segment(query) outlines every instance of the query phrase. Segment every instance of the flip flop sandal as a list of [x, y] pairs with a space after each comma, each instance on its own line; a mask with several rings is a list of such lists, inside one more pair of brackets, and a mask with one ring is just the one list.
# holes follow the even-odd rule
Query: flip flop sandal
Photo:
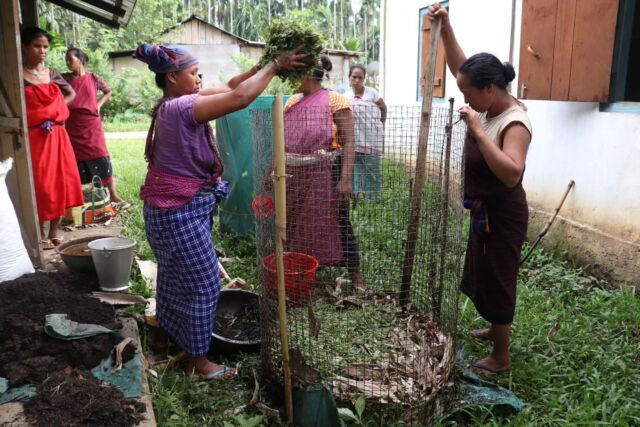
[[117, 211], [122, 211], [126, 210], [131, 207], [131, 204], [125, 201], [121, 201], [123, 202], [113, 202], [112, 204], [113, 208]]
[[51, 250], [55, 248], [55, 246], [50, 239], [42, 239], [41, 241], [42, 249], [45, 250]]
[[505, 373], [511, 370], [511, 367], [504, 368], [495, 370], [483, 365], [481, 365], [477, 362], [474, 362], [471, 366], [471, 367], [484, 373], [495, 374], [500, 374]]
[[64, 240], [64, 238], [62, 237], [54, 237], [49, 239], [54, 246], [57, 246], [61, 244]]
[[215, 372], [208, 375], [209, 376], [200, 375], [198, 379], [201, 381], [217, 381], [221, 380], [230, 379], [237, 375], [235, 369], [228, 368], [223, 365], [223, 368]]

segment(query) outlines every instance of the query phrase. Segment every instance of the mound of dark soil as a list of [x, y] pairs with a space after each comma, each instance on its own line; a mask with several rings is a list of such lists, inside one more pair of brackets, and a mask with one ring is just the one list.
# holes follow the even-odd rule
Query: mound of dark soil
[[47, 336], [43, 330], [46, 315], [53, 313], [67, 313], [70, 319], [82, 323], [95, 323], [111, 328], [116, 328], [115, 313], [112, 307], [77, 291], [91, 286], [86, 276], [73, 273], [63, 274], [44, 274], [38, 273], [24, 276], [14, 281], [0, 283], [0, 376], [6, 377], [12, 386], [28, 383], [37, 384], [44, 380], [48, 374], [69, 366], [91, 369], [110, 353], [113, 347], [112, 337], [104, 335], [68, 342], [53, 339]]
[[37, 426], [55, 427], [78, 426], [134, 426], [140, 421], [145, 410], [145, 405], [133, 399], [125, 399], [123, 393], [114, 387], [103, 385], [92, 376], [90, 372], [74, 371], [69, 375], [64, 372], [58, 372], [52, 375], [38, 386], [36, 397], [25, 405], [25, 413], [30, 424]]

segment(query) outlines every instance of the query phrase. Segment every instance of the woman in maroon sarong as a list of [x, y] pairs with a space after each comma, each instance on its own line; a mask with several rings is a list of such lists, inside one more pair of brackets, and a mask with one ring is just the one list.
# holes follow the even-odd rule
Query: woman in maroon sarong
[[287, 235], [286, 250], [312, 255], [324, 266], [346, 266], [351, 280], [357, 289], [365, 291], [365, 284], [360, 272], [360, 256], [357, 243], [349, 217], [352, 172], [355, 152], [353, 116], [350, 103], [341, 95], [322, 87], [322, 79], [332, 67], [329, 58], [323, 55], [320, 63], [310, 75], [303, 77], [300, 89], [301, 93], [291, 97], [285, 107], [285, 144], [287, 168]]
[[[73, 101], [75, 94], [73, 90], [57, 71], [45, 68], [44, 64], [48, 51], [51, 36], [42, 29], [33, 27], [25, 29], [21, 32], [21, 39], [24, 62], [23, 72], [32, 169], [43, 249], [51, 249], [63, 240], [57, 235], [61, 217], [67, 207], [81, 206], [84, 200], [74, 154], [64, 124], [69, 115], [67, 104]], [[50, 222], [48, 235], [45, 231], [45, 222]]]
[[471, 224], [461, 289], [473, 302], [479, 314], [491, 324], [490, 328], [474, 330], [471, 335], [477, 339], [491, 341], [494, 348], [489, 356], [474, 363], [476, 368], [495, 373], [509, 370], [511, 366], [509, 351], [510, 330], [515, 311], [517, 274], [519, 269], [521, 248], [526, 236], [528, 217], [528, 206], [522, 183], [526, 157], [532, 134], [532, 128], [524, 105], [507, 92], [507, 86], [516, 76], [511, 64], [503, 63], [493, 55], [486, 53], [477, 54], [467, 59], [457, 42], [448, 18], [447, 10], [437, 4], [429, 6], [429, 19], [442, 19], [442, 36], [448, 65], [468, 105], [460, 109], [461, 116], [467, 124], [468, 132], [465, 144], [465, 178], [464, 187], [465, 207], [471, 209]]
[[[82, 184], [91, 183], [94, 176], [99, 176], [102, 182], [109, 190], [111, 199], [115, 207], [120, 208], [128, 207], [127, 203], [117, 194], [115, 180], [112, 175], [112, 166], [105, 140], [100, 113], [100, 108], [111, 98], [111, 89], [100, 77], [93, 73], [86, 71], [86, 64], [89, 60], [87, 55], [79, 48], [70, 48], [66, 54], [66, 60], [67, 66], [71, 72], [62, 75], [68, 81], [76, 93], [76, 99], [69, 105], [70, 115], [66, 123], [66, 129], [69, 135], [76, 158]], [[102, 97], [98, 100], [97, 95], [98, 91], [102, 92]]]

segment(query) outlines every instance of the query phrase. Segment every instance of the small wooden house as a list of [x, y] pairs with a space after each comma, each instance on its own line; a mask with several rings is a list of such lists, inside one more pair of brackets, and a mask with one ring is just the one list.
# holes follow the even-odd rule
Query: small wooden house
[[[206, 21], [194, 14], [178, 24], [163, 31], [160, 38], [165, 43], [177, 44], [182, 45], [196, 56], [200, 62], [200, 70], [202, 74], [204, 87], [218, 84], [240, 72], [236, 57], [243, 55], [257, 61], [262, 54], [265, 43], [247, 40]], [[333, 64], [333, 69], [330, 75], [330, 86], [335, 87], [347, 87], [349, 66], [359, 58], [360, 52], [328, 49], [328, 54]], [[132, 58], [133, 50], [109, 52], [109, 60], [115, 73], [120, 75], [125, 68], [147, 69], [145, 64]]]

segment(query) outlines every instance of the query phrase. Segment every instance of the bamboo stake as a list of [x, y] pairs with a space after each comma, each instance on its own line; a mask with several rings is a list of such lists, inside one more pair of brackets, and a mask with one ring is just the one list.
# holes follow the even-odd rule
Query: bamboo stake
[[284, 269], [283, 257], [284, 253], [284, 241], [286, 241], [286, 186], [285, 163], [284, 134], [283, 99], [282, 93], [278, 93], [273, 104], [273, 127], [275, 176], [275, 201], [276, 207], [275, 211], [276, 233], [277, 279], [278, 309], [281, 346], [282, 350], [286, 411], [289, 424], [293, 426], [293, 412], [292, 389], [288, 337], [288, 328], [286, 314], [286, 303]]
[[408, 304], [411, 284], [419, 224], [422, 195], [426, 179], [425, 166], [426, 161], [431, 117], [432, 113], [432, 103], [434, 84], [436, 59], [441, 29], [441, 19], [438, 18], [431, 22], [431, 27], [429, 41], [429, 50], [425, 74], [425, 91], [423, 97], [416, 171], [415, 182], [412, 198], [403, 265], [400, 295], [400, 302], [403, 307]]
[[447, 246], [448, 219], [449, 209], [450, 161], [452, 137], [454, 98], [449, 98], [449, 105], [448, 120], [446, 130], [446, 140], [444, 170], [444, 184], [442, 187], [444, 194], [444, 198], [442, 202], [442, 219], [440, 261], [438, 288], [435, 293], [433, 308], [435, 321], [442, 327], [441, 317], [445, 271], [445, 257]]

